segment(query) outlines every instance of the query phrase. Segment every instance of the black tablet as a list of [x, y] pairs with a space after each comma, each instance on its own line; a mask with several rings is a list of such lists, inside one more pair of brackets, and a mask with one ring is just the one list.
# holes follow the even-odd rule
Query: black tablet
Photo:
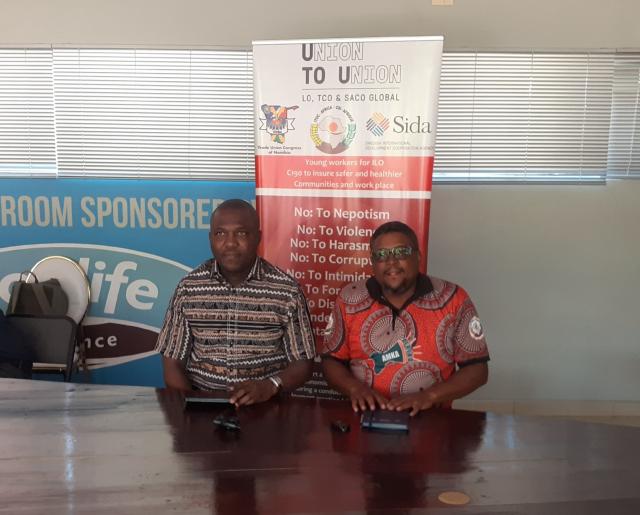
[[392, 431], [409, 432], [409, 411], [399, 411], [377, 410], [364, 412], [361, 419], [361, 425], [364, 429], [388, 431]]
[[211, 391], [196, 391], [185, 394], [184, 400], [185, 408], [213, 406], [218, 405], [227, 406], [231, 405], [230, 401], [231, 393], [226, 390], [215, 390]]

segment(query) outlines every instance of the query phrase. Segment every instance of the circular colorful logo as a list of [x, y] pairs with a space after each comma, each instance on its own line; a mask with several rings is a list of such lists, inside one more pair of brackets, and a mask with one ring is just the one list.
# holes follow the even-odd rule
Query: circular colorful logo
[[343, 152], [348, 149], [355, 136], [356, 130], [356, 124], [351, 114], [340, 106], [329, 106], [322, 109], [315, 117], [311, 126], [311, 137], [317, 149], [327, 154], [338, 154]]

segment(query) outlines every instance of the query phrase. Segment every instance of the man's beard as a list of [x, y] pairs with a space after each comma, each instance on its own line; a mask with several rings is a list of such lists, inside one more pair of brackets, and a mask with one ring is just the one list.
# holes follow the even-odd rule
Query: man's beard
[[415, 284], [412, 284], [408, 279], [404, 279], [400, 284], [395, 287], [391, 287], [383, 284], [382, 288], [384, 292], [390, 293], [396, 295], [403, 294], [415, 287]]

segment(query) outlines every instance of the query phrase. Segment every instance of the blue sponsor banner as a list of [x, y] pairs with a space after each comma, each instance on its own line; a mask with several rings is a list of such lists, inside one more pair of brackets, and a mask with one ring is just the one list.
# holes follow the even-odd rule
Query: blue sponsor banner
[[23, 270], [27, 270], [45, 256], [60, 255], [74, 259], [85, 270], [91, 285], [91, 301], [84, 327], [92, 381], [101, 383], [162, 386], [160, 359], [152, 349], [175, 285], [186, 273], [211, 255], [208, 240], [209, 218], [216, 206], [225, 199], [236, 198], [254, 201], [256, 184], [248, 182], [52, 179], [1, 179], [0, 184], [0, 308], [5, 309], [9, 298], [10, 286]]

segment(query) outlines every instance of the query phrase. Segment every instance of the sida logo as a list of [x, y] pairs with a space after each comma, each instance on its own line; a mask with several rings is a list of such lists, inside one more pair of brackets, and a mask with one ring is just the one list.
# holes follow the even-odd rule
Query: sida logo
[[83, 325], [88, 364], [93, 368], [120, 364], [152, 354], [156, 339], [175, 286], [190, 268], [162, 257], [121, 248], [96, 245], [72, 244], [39, 244], [0, 249], [0, 305], [8, 302], [12, 284], [19, 279], [20, 272], [28, 269], [44, 257], [55, 255], [67, 256], [77, 262], [85, 272], [89, 280], [91, 293], [89, 309]]
[[374, 112], [367, 122], [366, 127], [370, 132], [376, 136], [382, 136], [388, 128], [390, 124], [389, 120], [382, 114], [378, 112]]
[[430, 133], [432, 132], [431, 123], [419, 115], [414, 118], [398, 115], [393, 118], [393, 132], [396, 133], [421, 134]]

